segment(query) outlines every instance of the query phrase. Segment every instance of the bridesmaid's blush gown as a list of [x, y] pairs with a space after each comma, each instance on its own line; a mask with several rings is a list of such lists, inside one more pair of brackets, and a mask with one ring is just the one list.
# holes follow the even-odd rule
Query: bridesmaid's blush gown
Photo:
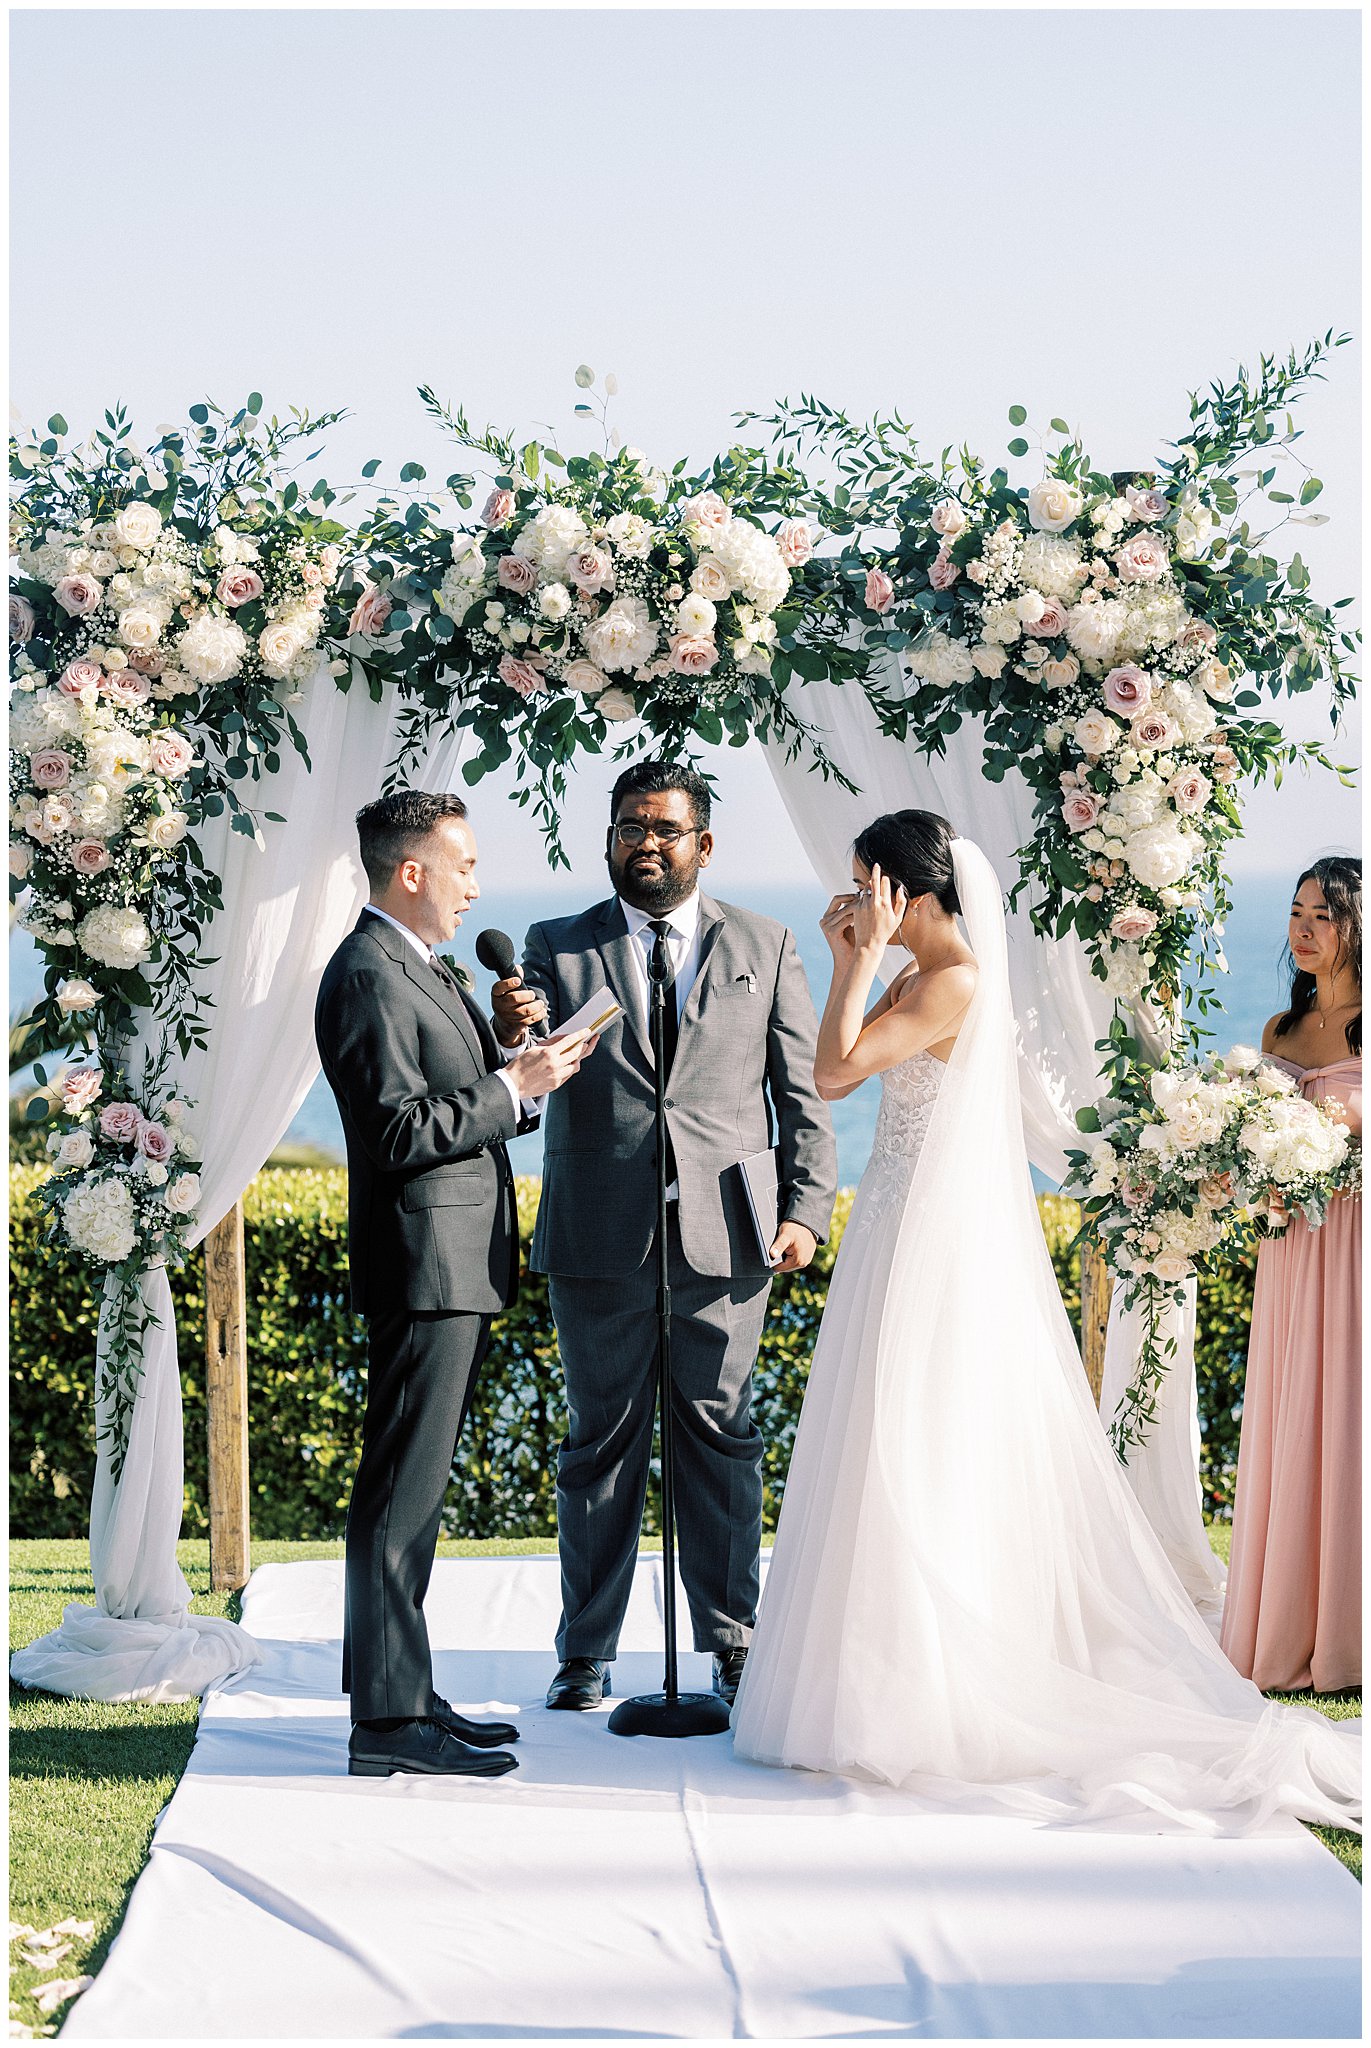
[[[1361, 1277], [1361, 1198], [1336, 1197], [1322, 1226], [1312, 1229], [1297, 1215], [1282, 1236], [1263, 1243], [1259, 1252], [1248, 1357], [1229, 1578], [1221, 1641], [1234, 1666], [1264, 1690], [1338, 1691], [1361, 1682], [1360, 1337]], [[1361, 1128], [1361, 1059], [1349, 1058], [1307, 1070], [1275, 1057], [1270, 1062], [1296, 1077], [1307, 1100], [1341, 1100], [1356, 1132]]]

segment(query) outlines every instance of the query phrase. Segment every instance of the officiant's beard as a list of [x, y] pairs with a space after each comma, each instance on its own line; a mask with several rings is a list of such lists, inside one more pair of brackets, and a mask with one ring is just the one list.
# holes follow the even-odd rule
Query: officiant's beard
[[672, 866], [661, 860], [645, 867], [642, 854], [631, 855], [627, 860], [619, 861], [612, 850], [606, 858], [616, 892], [636, 909], [655, 916], [668, 913], [687, 900], [697, 887], [700, 864], [697, 858], [690, 860], [684, 869], [679, 864]]

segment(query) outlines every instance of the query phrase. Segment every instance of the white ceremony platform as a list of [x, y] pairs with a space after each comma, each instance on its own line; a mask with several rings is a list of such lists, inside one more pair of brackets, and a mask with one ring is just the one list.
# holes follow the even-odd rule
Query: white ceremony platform
[[[1334, 1858], [1293, 1821], [1246, 1839], [1056, 1829], [985, 1815], [939, 1811], [890, 1789], [738, 1762], [727, 1735], [676, 1742], [612, 1737], [606, 1715], [545, 1712], [559, 1599], [555, 1558], [439, 1562], [427, 1604], [439, 1688], [461, 1709], [518, 1718], [520, 1770], [498, 1781], [347, 1777], [347, 1706], [339, 1691], [342, 1563], [266, 1565], [251, 1579], [243, 1619], [266, 1653], [263, 1665], [205, 1702], [196, 1749], [159, 1826], [120, 1935], [93, 1988], [73, 2006], [63, 2037], [156, 2040], [648, 2037], [686, 2039], [1359, 2037], [1360, 1888]], [[642, 1559], [615, 1678], [616, 1696], [660, 1687], [660, 1564]], [[708, 1685], [707, 1659], [682, 1659], [682, 1685]]]

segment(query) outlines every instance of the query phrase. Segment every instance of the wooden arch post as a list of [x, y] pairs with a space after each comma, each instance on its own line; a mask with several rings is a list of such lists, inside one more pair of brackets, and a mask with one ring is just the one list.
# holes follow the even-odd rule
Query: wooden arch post
[[246, 1584], [250, 1571], [247, 1418], [248, 1414], [244, 1218], [240, 1199], [205, 1239], [206, 1373], [211, 1582], [214, 1591], [238, 1590]]
[[1101, 1400], [1107, 1331], [1112, 1291], [1112, 1281], [1099, 1240], [1091, 1237], [1082, 1244], [1080, 1266], [1081, 1342], [1082, 1358], [1093, 1398], [1098, 1409]]

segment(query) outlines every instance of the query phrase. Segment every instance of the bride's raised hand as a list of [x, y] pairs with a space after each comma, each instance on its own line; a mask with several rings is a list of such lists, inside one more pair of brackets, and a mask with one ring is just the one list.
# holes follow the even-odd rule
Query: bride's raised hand
[[908, 907], [908, 900], [902, 884], [894, 888], [877, 863], [872, 866], [870, 886], [857, 897], [854, 921], [854, 937], [857, 950], [884, 951], [898, 931]]
[[835, 895], [820, 920], [820, 927], [837, 962], [844, 964], [851, 959], [854, 949], [853, 916], [857, 898], [854, 893]]

